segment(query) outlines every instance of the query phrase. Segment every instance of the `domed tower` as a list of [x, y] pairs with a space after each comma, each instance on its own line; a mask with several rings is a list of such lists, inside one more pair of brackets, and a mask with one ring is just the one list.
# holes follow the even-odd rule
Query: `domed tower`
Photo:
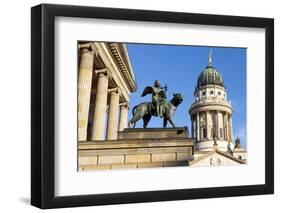
[[208, 64], [206, 68], [201, 72], [198, 78], [194, 93], [195, 99], [190, 108], [189, 112], [191, 119], [191, 131], [192, 137], [196, 138], [196, 151], [210, 151], [214, 149], [214, 145], [221, 151], [228, 151], [228, 145], [232, 145], [233, 138], [232, 121], [232, 116], [233, 110], [231, 105], [227, 98], [227, 91], [225, 87], [223, 78], [219, 71], [214, 68], [212, 64], [212, 54], [210, 50], [208, 58]]

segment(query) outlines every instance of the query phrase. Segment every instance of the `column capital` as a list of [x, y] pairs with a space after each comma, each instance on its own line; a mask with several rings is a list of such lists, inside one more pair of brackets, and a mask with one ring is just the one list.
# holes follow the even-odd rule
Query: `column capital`
[[96, 75], [101, 76], [108, 76], [108, 74], [109, 74], [107, 69], [105, 68], [103, 69], [101, 69], [95, 70]]
[[130, 107], [130, 103], [128, 102], [123, 102], [119, 104], [120, 107], [124, 107], [129, 109]]
[[81, 53], [87, 53], [92, 54], [94, 55], [95, 53], [94, 48], [94, 44], [90, 42], [90, 43], [79, 44], [78, 47], [80, 49]]
[[93, 45], [91, 42], [87, 42], [89, 43], [78, 44], [78, 48], [80, 49], [89, 48]]
[[116, 88], [112, 88], [108, 89], [108, 93], [110, 93], [114, 92], [120, 95], [121, 95], [121, 91], [120, 87], [114, 87]]

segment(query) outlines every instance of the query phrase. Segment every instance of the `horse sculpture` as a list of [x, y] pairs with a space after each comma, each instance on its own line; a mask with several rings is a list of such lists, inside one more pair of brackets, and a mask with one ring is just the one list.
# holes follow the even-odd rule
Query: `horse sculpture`
[[[138, 121], [143, 118], [143, 128], [146, 128], [152, 116], [157, 116], [155, 107], [154, 107], [152, 102], [144, 102], [137, 105], [132, 109], [133, 118], [129, 121], [128, 126], [130, 127], [128, 128], [135, 127], [137, 121]], [[168, 121], [174, 128], [176, 127], [173, 120], [173, 117], [177, 107], [183, 102], [183, 96], [179, 93], [175, 94], [173, 94], [173, 98], [169, 101], [165, 100], [160, 103], [162, 108], [163, 124], [163, 128], [166, 128], [167, 126]]]

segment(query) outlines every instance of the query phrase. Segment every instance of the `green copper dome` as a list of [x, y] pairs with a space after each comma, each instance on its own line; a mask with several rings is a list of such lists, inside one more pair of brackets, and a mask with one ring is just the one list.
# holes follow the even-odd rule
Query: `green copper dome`
[[224, 87], [224, 83], [222, 75], [219, 72], [219, 71], [214, 68], [211, 63], [211, 51], [209, 54], [208, 66], [201, 72], [199, 78], [198, 76], [197, 84], [197, 88], [201, 87], [202, 86], [210, 84], [219, 85]]

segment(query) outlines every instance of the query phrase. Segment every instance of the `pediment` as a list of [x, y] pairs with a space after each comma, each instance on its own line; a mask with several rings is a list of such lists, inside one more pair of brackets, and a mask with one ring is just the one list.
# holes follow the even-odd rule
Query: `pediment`
[[219, 150], [216, 150], [209, 152], [189, 162], [189, 165], [194, 167], [201, 166], [214, 166], [233, 165], [238, 165], [245, 164], [245, 162], [234, 157], [230, 154], [225, 152], [217, 151]]

